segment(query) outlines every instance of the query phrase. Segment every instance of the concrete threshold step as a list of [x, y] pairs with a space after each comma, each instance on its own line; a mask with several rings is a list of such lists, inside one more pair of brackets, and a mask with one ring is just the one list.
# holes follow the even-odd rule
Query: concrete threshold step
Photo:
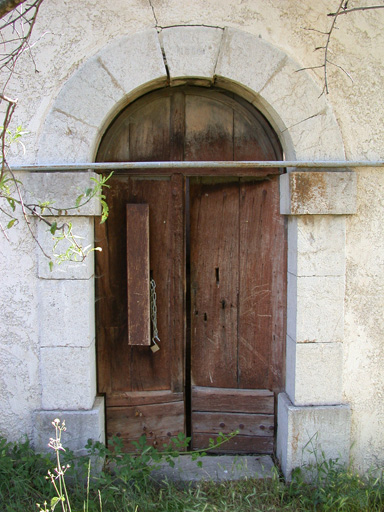
[[[165, 480], [172, 481], [176, 483], [197, 483], [203, 481], [213, 481], [218, 482], [239, 480], [249, 478], [272, 478], [272, 472], [274, 465], [272, 459], [269, 455], [235, 455], [207, 456], [192, 460], [191, 455], [182, 455], [175, 459], [175, 467], [171, 468], [167, 462], [163, 463], [160, 468], [156, 470], [151, 474], [154, 479], [159, 482]], [[202, 467], [198, 466], [197, 461], [201, 461]]]

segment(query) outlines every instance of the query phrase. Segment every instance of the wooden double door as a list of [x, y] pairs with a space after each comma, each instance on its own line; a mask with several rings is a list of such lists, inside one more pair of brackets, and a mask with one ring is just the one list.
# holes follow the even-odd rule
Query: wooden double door
[[[206, 168], [201, 170], [201, 176], [175, 172], [164, 176], [153, 170], [144, 176], [115, 175], [110, 179], [107, 199], [110, 209], [109, 221], [96, 227], [96, 238], [103, 251], [97, 254], [96, 298], [98, 391], [106, 396], [107, 437], [117, 435], [123, 439], [128, 450], [143, 433], [151, 444], [159, 447], [180, 432], [192, 436], [192, 448], [206, 447], [220, 432], [229, 433], [239, 429], [239, 434], [220, 449], [226, 453], [269, 453], [273, 452], [275, 423], [275, 394], [283, 388], [285, 357], [286, 249], [284, 220], [279, 214], [278, 170], [274, 169], [249, 177], [238, 177], [235, 168], [224, 175]], [[258, 111], [241, 99], [223, 92], [187, 87], [153, 93], [135, 102], [119, 115], [106, 132], [99, 149], [98, 161], [213, 160], [244, 160], [281, 159], [280, 146], [271, 128]], [[129, 300], [142, 276], [127, 277], [127, 247], [131, 257], [144, 258], [141, 235], [131, 238], [126, 226], [132, 224], [130, 205], [148, 205], [149, 271], [156, 284], [157, 321], [161, 349], [154, 354], [145, 340], [128, 341], [132, 320], [128, 319]], [[140, 333], [140, 310], [134, 333]]]

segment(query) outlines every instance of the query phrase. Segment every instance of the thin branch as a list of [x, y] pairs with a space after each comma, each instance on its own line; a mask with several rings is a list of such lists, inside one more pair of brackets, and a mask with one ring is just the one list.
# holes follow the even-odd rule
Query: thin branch
[[0, 0], [0, 19], [11, 11], [15, 9], [21, 4], [25, 2], [27, 0]]
[[328, 60], [328, 63], [338, 68], [346, 74], [351, 81], [353, 84], [354, 82], [354, 81], [351, 75], [341, 66], [333, 62]]
[[1, 158], [2, 156], [0, 175], [0, 181], [3, 178], [6, 166], [7, 166], [6, 161], [6, 140], [5, 140], [7, 133], [8, 128], [18, 100], [13, 100], [5, 96], [0, 94], [0, 100], [7, 102], [6, 112], [4, 116], [1, 137]]
[[332, 13], [328, 13], [327, 16], [331, 17], [335, 17], [341, 15], [346, 14], [357, 11], [363, 11], [372, 10], [383, 9], [384, 5], [374, 5], [376, 6], [371, 6], [359, 7], [348, 9], [344, 9], [340, 12]]
[[1, 223], [0, 221], [0, 230], [3, 234], [7, 241], [9, 242], [9, 238], [4, 228]]
[[8, 166], [8, 171], [10, 174], [14, 183], [19, 199], [18, 201], [21, 207], [22, 212], [24, 220], [32, 237], [32, 238], [39, 248], [44, 256], [50, 260], [51, 258], [45, 251], [39, 241], [31, 226], [31, 224], [27, 214], [23, 199], [18, 182], [13, 173], [11, 169]]
[[[8, 212], [2, 208], [0, 206], [0, 210], [1, 212], [12, 220], [14, 219], [17, 220], [15, 217]], [[0, 197], [4, 197], [5, 196], [0, 196]]]
[[333, 32], [336, 28], [336, 22], [338, 17], [341, 13], [345, 13], [347, 9], [348, 0], [340, 0], [338, 8], [336, 12], [332, 14], [333, 18], [331, 26], [328, 32], [323, 33], [327, 36], [324, 46], [319, 46], [315, 48], [315, 51], [320, 50], [324, 50], [324, 55], [323, 64], [318, 66], [306, 67], [302, 68], [297, 71], [301, 71], [311, 69], [323, 69], [324, 83], [322, 91], [320, 96], [325, 93], [325, 94], [329, 94], [328, 79], [328, 63], [342, 70], [353, 81], [350, 75], [340, 66], [330, 61], [328, 57], [329, 53], [331, 53], [330, 48], [330, 43]]
[[[34, 2], [30, 5], [21, 13], [17, 13], [16, 18], [12, 12], [12, 14], [7, 22], [0, 26], [0, 31], [3, 33], [7, 27], [12, 27], [14, 33], [18, 34], [18, 38], [5, 40], [3, 35], [3, 44], [9, 46], [10, 42], [20, 42], [13, 47], [9, 49], [9, 51], [1, 60], [0, 71], [6, 68], [12, 73], [16, 63], [19, 58], [26, 49], [28, 49], [28, 46], [32, 31], [34, 27], [40, 6], [43, 0], [34, 0]], [[18, 32], [17, 27], [17, 22], [21, 22], [21, 33]], [[30, 13], [30, 17], [26, 18], [26, 14]], [[28, 27], [26, 31], [24, 31], [26, 24]], [[7, 85], [9, 79], [6, 82]]]
[[328, 33], [329, 32], [325, 32], [314, 28], [306, 27], [302, 27], [302, 29], [308, 31], [312, 31], [323, 35], [327, 35]]
[[328, 33], [327, 40], [325, 45], [324, 56], [324, 84], [323, 93], [325, 89], [326, 94], [330, 93], [329, 92], [328, 85], [327, 67], [328, 59], [328, 53], [331, 36], [335, 26], [337, 19], [338, 16], [343, 7], [344, 1], [345, 0], [341, 0], [341, 1], [333, 19], [331, 27]]

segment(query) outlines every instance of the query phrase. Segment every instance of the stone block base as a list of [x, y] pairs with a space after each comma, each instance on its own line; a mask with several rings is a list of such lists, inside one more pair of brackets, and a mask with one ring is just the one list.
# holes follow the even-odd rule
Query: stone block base
[[89, 438], [95, 441], [105, 442], [104, 398], [100, 397], [96, 397], [93, 408], [89, 410], [41, 410], [35, 412], [35, 419], [34, 446], [35, 450], [39, 452], [44, 452], [49, 451], [48, 445], [50, 438], [55, 437], [55, 430], [52, 424], [53, 420], [58, 418], [61, 422], [65, 420], [66, 430], [62, 435], [62, 443], [63, 447], [74, 451], [76, 455], [81, 455], [87, 453], [84, 448]]
[[284, 477], [289, 480], [293, 469], [304, 465], [313, 464], [317, 461], [333, 459], [344, 465], [349, 464], [351, 411], [349, 405], [317, 406], [294, 406], [285, 392], [278, 396], [278, 425], [276, 454], [280, 462]]

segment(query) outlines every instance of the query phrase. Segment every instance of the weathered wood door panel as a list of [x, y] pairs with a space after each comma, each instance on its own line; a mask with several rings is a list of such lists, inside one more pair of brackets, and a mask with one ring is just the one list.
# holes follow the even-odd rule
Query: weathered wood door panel
[[[269, 451], [273, 445], [274, 425], [273, 413], [269, 416], [259, 411], [257, 403], [258, 391], [253, 392], [254, 410], [235, 411], [237, 390], [247, 390], [252, 397], [252, 390], [280, 390], [283, 385], [283, 371], [276, 361], [281, 360], [284, 334], [279, 315], [283, 307], [278, 298], [284, 286], [284, 278], [281, 271], [285, 268], [284, 233], [284, 224], [277, 214], [277, 178], [269, 180], [253, 181], [237, 179], [230, 182], [212, 183], [212, 180], [198, 179], [191, 181], [191, 225], [190, 234], [191, 256], [191, 334], [192, 430], [193, 447], [198, 448], [211, 437], [219, 432], [240, 431], [234, 450], [250, 452]], [[234, 401], [227, 409], [223, 408], [220, 414], [211, 410], [201, 411], [201, 403], [196, 401], [194, 386], [204, 389], [214, 402], [217, 388], [230, 388]], [[232, 447], [224, 445], [222, 450], [227, 451]], [[259, 437], [270, 437], [269, 442]], [[273, 393], [270, 397], [273, 404]]]
[[[271, 453], [274, 441], [274, 395], [283, 388], [284, 378], [285, 286], [285, 226], [278, 207], [278, 176], [271, 171], [258, 171], [258, 179], [232, 178], [230, 170], [225, 177], [190, 178], [177, 174], [163, 179], [120, 176], [112, 178], [107, 197], [111, 213], [106, 224], [97, 228], [97, 236], [104, 252], [97, 254], [97, 339], [99, 392], [106, 395], [108, 436], [118, 434], [125, 440], [127, 448], [143, 433], [155, 444], [180, 431], [191, 431], [193, 448], [206, 447], [210, 438], [239, 428], [241, 434], [223, 447], [223, 451]], [[98, 154], [98, 161], [160, 160], [270, 160], [283, 158], [276, 135], [261, 114], [244, 100], [226, 92], [180, 86], [152, 93], [135, 102], [117, 117], [104, 136]], [[125, 243], [130, 247], [130, 257], [136, 253], [125, 239], [124, 212], [128, 203], [149, 205], [150, 270], [157, 286], [158, 323], [161, 349], [154, 355], [147, 346], [129, 346], [127, 328], [127, 284]]]
[[[99, 392], [106, 394], [108, 436], [119, 435], [128, 444], [145, 433], [153, 443], [162, 442], [164, 425], [168, 420], [168, 432], [173, 435], [184, 430], [184, 405], [184, 303], [184, 254], [183, 243], [184, 221], [184, 199], [183, 180], [176, 176], [174, 178], [158, 180], [115, 177], [111, 178], [109, 194], [110, 216], [107, 223], [97, 226], [96, 235], [102, 250], [97, 261], [98, 284], [97, 292], [98, 359]], [[149, 208], [150, 260], [151, 275], [156, 282], [158, 317], [158, 328], [161, 335], [161, 350], [155, 354], [146, 346], [130, 346], [128, 342], [127, 323], [127, 299], [126, 244], [130, 244], [125, 235], [126, 203], [148, 204]]]

